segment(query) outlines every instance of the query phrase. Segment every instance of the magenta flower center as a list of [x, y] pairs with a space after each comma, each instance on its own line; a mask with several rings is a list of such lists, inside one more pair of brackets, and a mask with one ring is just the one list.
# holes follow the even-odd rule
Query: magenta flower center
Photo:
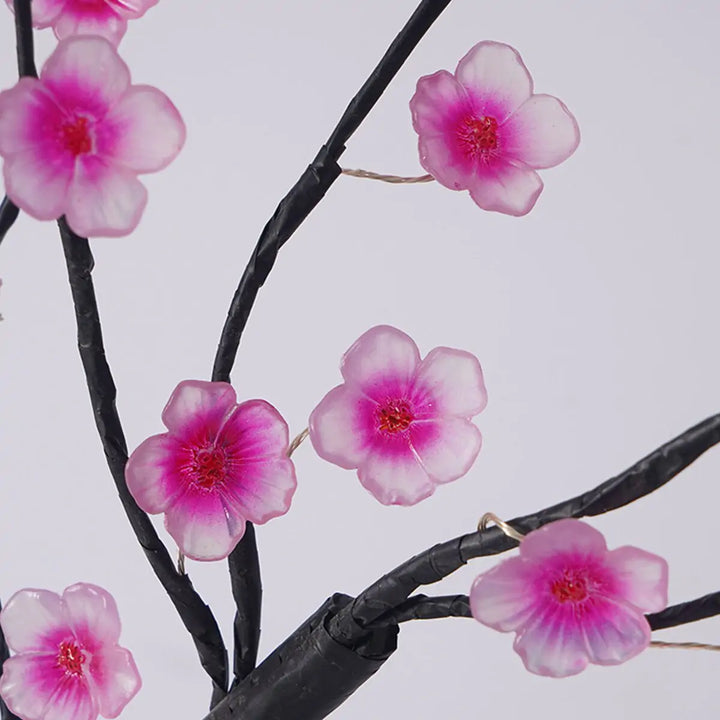
[[561, 603], [565, 603], [569, 602], [576, 603], [581, 602], [589, 596], [588, 581], [587, 574], [580, 570], [565, 569], [560, 576], [555, 578], [551, 583], [550, 589], [553, 596]]
[[414, 416], [407, 402], [400, 400], [391, 400], [378, 408], [377, 413], [378, 429], [383, 432], [393, 434], [407, 430], [414, 419]]
[[199, 450], [195, 452], [192, 467], [193, 479], [196, 484], [205, 489], [211, 489], [217, 484], [223, 482], [226, 476], [226, 456], [222, 449], [214, 447], [207, 447]]
[[76, 157], [82, 154], [89, 153], [92, 149], [92, 140], [87, 118], [83, 117], [76, 117], [71, 121], [63, 123], [60, 129], [60, 141], [64, 149]]
[[494, 117], [486, 116], [482, 117], [468, 116], [459, 123], [456, 133], [459, 144], [464, 154], [470, 157], [478, 157], [486, 158], [497, 149], [498, 143], [497, 131], [498, 123]]
[[58, 667], [63, 668], [67, 674], [74, 676], [81, 676], [83, 673], [82, 666], [85, 662], [86, 658], [77, 644], [72, 642], [62, 642], [60, 645], [57, 660]]

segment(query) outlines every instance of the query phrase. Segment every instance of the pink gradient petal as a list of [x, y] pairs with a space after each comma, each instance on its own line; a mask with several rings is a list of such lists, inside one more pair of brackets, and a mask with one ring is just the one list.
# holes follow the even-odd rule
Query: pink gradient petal
[[622, 598], [644, 612], [660, 612], [668, 605], [668, 565], [664, 558], [631, 546], [625, 546], [612, 551], [608, 554], [607, 562], [610, 569], [615, 572], [623, 588]]
[[[475, 101], [475, 105], [480, 113], [485, 114], [484, 104], [489, 101], [493, 105], [495, 117], [500, 124], [524, 102], [530, 97], [533, 91], [532, 79], [520, 56], [515, 49], [507, 45], [491, 41], [483, 41], [474, 46], [459, 62], [455, 75], [457, 79], [466, 89]], [[497, 114], [497, 109], [502, 106], [504, 114]]]
[[419, 156], [422, 167], [442, 185], [454, 190], [467, 190], [474, 181], [474, 164], [464, 155], [458, 152], [451, 136], [430, 136], [420, 135], [419, 140]]
[[77, 36], [61, 42], [45, 64], [40, 74], [41, 80], [59, 96], [93, 112], [97, 117], [102, 115], [123, 96], [130, 86], [130, 71], [110, 42], [102, 38], [89, 36]]
[[[55, 19], [63, 9], [68, 0], [32, 0], [32, 16], [33, 26], [37, 28], [44, 28], [50, 26]], [[5, 0], [12, 11], [14, 6], [13, 0]]]
[[166, 434], [149, 437], [131, 454], [125, 468], [125, 476], [128, 488], [137, 503], [145, 512], [152, 513], [164, 512], [184, 490], [184, 485], [175, 469], [174, 455], [178, 448], [178, 440]]
[[64, 590], [63, 599], [67, 618], [74, 632], [75, 637], [79, 640], [83, 647], [91, 652], [95, 652], [104, 645], [113, 645], [118, 642], [121, 630], [120, 619], [115, 601], [111, 595], [104, 589], [88, 583], [78, 583]]
[[412, 423], [409, 430], [412, 446], [427, 474], [437, 483], [445, 483], [453, 481], [463, 476], [469, 471], [476, 459], [481, 448], [482, 440], [479, 430], [469, 421], [459, 418], [443, 418], [436, 420], [425, 420]]
[[607, 546], [603, 535], [593, 527], [579, 520], [567, 518], [550, 523], [527, 535], [520, 544], [520, 551], [521, 557], [535, 562], [557, 557], [560, 553], [564, 554], [575, 553], [581, 555], [595, 555], [604, 556], [607, 551]]
[[430, 417], [440, 415], [450, 415], [469, 419], [483, 410], [487, 403], [487, 393], [480, 364], [476, 357], [470, 353], [460, 350], [443, 347], [434, 348], [424, 359], [415, 377], [412, 390], [413, 404], [416, 417]]
[[185, 493], [166, 511], [165, 520], [166, 528], [186, 557], [201, 561], [218, 560], [227, 557], [245, 532], [245, 520], [234, 512], [234, 508], [228, 506], [218, 493], [189, 484]]
[[84, 155], [77, 159], [75, 176], [70, 185], [66, 215], [68, 224], [74, 232], [83, 237], [99, 236], [116, 237], [129, 234], [137, 226], [147, 203], [147, 191], [131, 171], [110, 164], [102, 158], [91, 155]]
[[125, 34], [127, 27], [127, 21], [115, 13], [108, 7], [108, 11], [101, 13], [94, 12], [90, 13], [84, 11], [79, 8], [73, 12], [65, 10], [56, 20], [53, 25], [54, 33], [59, 40], [78, 35], [103, 37], [110, 42], [113, 46], [117, 46]]
[[44, 126], [55, 119], [61, 117], [62, 113], [54, 98], [45, 91], [40, 81], [34, 78], [23, 77], [13, 88], [0, 92], [0, 152], [5, 156], [35, 148], [40, 142], [47, 148], [48, 142], [43, 143]]
[[578, 147], [580, 140], [580, 131], [575, 118], [561, 101], [551, 95], [537, 94], [526, 100], [508, 120], [504, 128], [507, 139], [503, 149], [509, 157], [517, 159], [534, 169], [550, 168], [566, 160]]
[[56, 664], [56, 653], [51, 654], [22, 654], [11, 657], [3, 665], [3, 672], [0, 678], [0, 694], [13, 713], [25, 720], [94, 720], [97, 716], [97, 709], [84, 679], [66, 675]]
[[477, 205], [483, 209], [516, 216], [526, 215], [534, 206], [543, 188], [543, 182], [534, 170], [517, 162], [497, 161], [481, 175], [474, 178], [470, 187], [470, 195]]
[[363, 334], [343, 356], [341, 367], [342, 375], [347, 383], [354, 386], [372, 399], [379, 401], [385, 400], [388, 391], [406, 393], [420, 361], [419, 351], [413, 340], [407, 335], [394, 327], [382, 325], [372, 328]]
[[88, 668], [89, 681], [92, 685], [101, 715], [106, 718], [114, 718], [119, 715], [127, 704], [139, 691], [143, 684], [131, 653], [122, 647], [111, 647], [93, 656]]
[[358, 476], [362, 485], [382, 503], [386, 505], [413, 505], [434, 493], [435, 485], [408, 446], [405, 452], [384, 453], [378, 452], [369, 455], [359, 467]]
[[651, 637], [651, 630], [648, 622], [644, 616], [621, 602], [598, 598], [583, 627], [583, 631], [585, 635], [588, 655], [591, 662], [601, 665], [614, 665], [622, 663], [634, 657], [648, 647]]
[[33, 217], [40, 220], [52, 220], [62, 215], [67, 203], [73, 170], [71, 161], [62, 155], [43, 154], [34, 149], [11, 155], [5, 162], [3, 172], [7, 194], [16, 205]]
[[165, 168], [179, 153], [185, 141], [186, 131], [184, 123], [178, 111], [166, 95], [151, 86], [133, 86], [107, 115], [107, 122], [116, 128], [117, 138], [112, 150], [113, 157], [117, 162], [138, 173], [154, 172]]
[[410, 103], [414, 130], [420, 134], [430, 137], [443, 135], [460, 113], [471, 112], [472, 107], [465, 90], [452, 74], [445, 70], [441, 70], [431, 75], [422, 77], [418, 80], [416, 91]]
[[530, 672], [551, 677], [566, 677], [580, 673], [587, 667], [588, 659], [584, 633], [574, 614], [574, 608], [548, 603], [544, 610], [516, 637], [514, 648], [521, 657], [526, 667]]
[[236, 467], [224, 490], [229, 501], [236, 506], [237, 514], [256, 524], [262, 524], [275, 517], [283, 515], [289, 510], [297, 484], [294, 465], [288, 458], [277, 458], [244, 463], [240, 462]]
[[366, 456], [368, 451], [367, 431], [368, 419], [375, 412], [376, 404], [346, 385], [340, 385], [331, 390], [311, 413], [309, 421], [309, 433], [312, 444], [319, 456], [328, 461], [347, 469], [356, 469]]
[[55, 658], [59, 642], [71, 633], [64, 611], [62, 600], [56, 593], [40, 589], [23, 589], [13, 595], [0, 612], [0, 623], [8, 646], [17, 653], [32, 652], [51, 652]]
[[159, 2], [159, 0], [107, 0], [117, 13], [127, 17], [137, 18], [141, 17], [144, 13]]
[[219, 434], [218, 442], [224, 446], [228, 452], [236, 454], [240, 462], [253, 459], [284, 457], [289, 447], [289, 431], [286, 422], [277, 410], [268, 402], [258, 399], [242, 402], [227, 418]]
[[181, 437], [196, 437], [197, 432], [195, 426], [209, 426], [202, 434], [214, 440], [225, 419], [235, 407], [236, 399], [235, 391], [229, 383], [187, 380], [179, 383], [173, 392], [162, 413], [162, 421], [169, 430]]
[[534, 612], [536, 601], [528, 590], [529, 579], [526, 564], [521, 558], [512, 558], [500, 564], [478, 577], [473, 583], [469, 598], [472, 614], [478, 621], [498, 631], [505, 632], [516, 630], [526, 624]]

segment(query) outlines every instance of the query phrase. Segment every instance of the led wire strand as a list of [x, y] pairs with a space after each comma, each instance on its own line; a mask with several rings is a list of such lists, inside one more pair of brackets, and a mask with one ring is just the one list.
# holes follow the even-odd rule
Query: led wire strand
[[436, 179], [433, 176], [428, 174], [420, 176], [400, 176], [377, 173], [361, 169], [351, 169], [343, 168], [341, 171], [344, 175], [366, 179], [376, 180], [392, 184], [415, 184], [432, 182]]

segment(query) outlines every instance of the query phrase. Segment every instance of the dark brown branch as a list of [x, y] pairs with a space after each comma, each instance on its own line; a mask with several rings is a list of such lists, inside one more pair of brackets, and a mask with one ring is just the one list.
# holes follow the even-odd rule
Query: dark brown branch
[[[354, 603], [341, 611], [333, 620], [330, 627], [331, 635], [342, 644], [351, 644], [358, 633], [382, 616], [400, 606], [418, 587], [436, 582], [454, 572], [472, 558], [497, 554], [516, 546], [517, 542], [504, 534], [494, 526], [484, 531], [468, 534], [435, 546], [407, 561], [373, 584], [357, 597]], [[527, 533], [555, 520], [567, 517], [595, 516], [621, 507], [641, 498], [662, 486], [720, 440], [720, 413], [705, 420], [659, 448], [619, 475], [608, 480], [592, 490], [538, 512], [511, 520], [510, 524], [522, 533]]]
[[[229, 382], [241, 337], [258, 293], [273, 268], [279, 251], [320, 201], [341, 172], [337, 160], [345, 149], [345, 144], [363, 121], [419, 42], [451, 0], [423, 0], [348, 106], [326, 144], [322, 146], [314, 160], [281, 202], [262, 232], [232, 300], [222, 332], [214, 362], [212, 377], [214, 381]], [[237, 555], [248, 565], [242, 582], [233, 582], [233, 591], [238, 609], [235, 621], [235, 639], [242, 638], [255, 646], [235, 648], [235, 665], [236, 681], [241, 679], [242, 673], [251, 669], [250, 660], [256, 656], [259, 637], [259, 608], [261, 603], [260, 574], [254, 533], [246, 532], [230, 559], [231, 577], [240, 565]]]
[[204, 668], [213, 681], [215, 701], [224, 695], [227, 687], [227, 653], [217, 624], [209, 608], [194, 589], [188, 576], [177, 573], [172, 559], [156, 532], [148, 516], [140, 509], [127, 488], [124, 472], [127, 457], [127, 446], [116, 406], [116, 388], [105, 354], [100, 321], [92, 278], [94, 263], [88, 240], [75, 235], [62, 218], [58, 221], [65, 255], [78, 329], [78, 345], [85, 374], [96, 424], [108, 464], [123, 506], [135, 534], [151, 566], [176, 608], [186, 629], [190, 632]]

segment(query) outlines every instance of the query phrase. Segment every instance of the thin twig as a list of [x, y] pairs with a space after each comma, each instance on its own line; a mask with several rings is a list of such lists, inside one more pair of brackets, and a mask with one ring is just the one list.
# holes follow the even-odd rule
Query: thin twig
[[127, 447], [115, 402], [116, 388], [105, 354], [100, 321], [92, 278], [94, 263], [88, 240], [75, 235], [62, 217], [58, 222], [67, 265], [78, 330], [78, 345], [85, 373], [95, 420], [107, 461], [121, 501], [134, 532], [154, 571], [176, 608], [186, 629], [190, 632], [204, 668], [213, 681], [215, 699], [222, 697], [227, 689], [227, 654], [217, 623], [210, 610], [194, 589], [188, 576], [177, 572], [171, 556], [157, 534], [148, 516], [140, 509], [127, 488], [124, 471], [127, 460]]
[[309, 430], [307, 427], [299, 433], [291, 442], [286, 455], [291, 458], [294, 453], [302, 443], [309, 435]]
[[[280, 203], [263, 230], [233, 297], [218, 345], [211, 380], [229, 382], [241, 337], [259, 290], [265, 282], [275, 263], [279, 251], [322, 199], [341, 172], [337, 161], [345, 149], [345, 144], [364, 120], [421, 39], [452, 0], [422, 0], [418, 7], [359, 91], [351, 101], [327, 142]], [[253, 565], [248, 570], [248, 577], [257, 579], [257, 584], [245, 583], [242, 592], [233, 590], [238, 609], [235, 628], [236, 638], [247, 638], [250, 642], [259, 637], [259, 628], [240, 628], [238, 624], [249, 620], [256, 615], [243, 609], [259, 607], [261, 597], [259, 564], [254, 533], [247, 531], [230, 556], [232, 578], [235, 553], [242, 554], [244, 561]], [[257, 648], [236, 649], [235, 656], [251, 657], [257, 654]]]
[[696, 642], [675, 642], [655, 641], [651, 641], [650, 646], [657, 648], [691, 649], [715, 651], [720, 651], [720, 645]]
[[427, 174], [420, 176], [400, 176], [378, 173], [361, 169], [349, 169], [343, 168], [341, 172], [344, 175], [366, 179], [370, 179], [392, 184], [417, 184], [434, 182], [435, 178], [431, 175]]

